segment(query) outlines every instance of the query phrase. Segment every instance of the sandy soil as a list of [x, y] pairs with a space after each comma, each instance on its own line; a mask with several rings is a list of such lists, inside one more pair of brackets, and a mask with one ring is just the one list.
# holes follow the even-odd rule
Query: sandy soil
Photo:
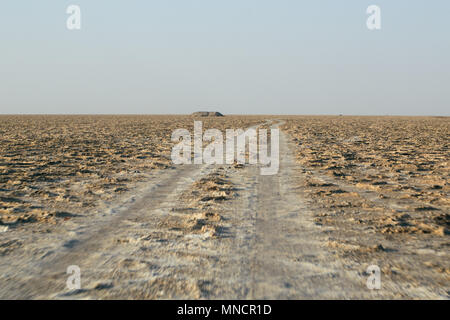
[[[29, 139], [19, 139], [10, 132], [7, 141], [18, 145], [2, 150], [3, 172], [1, 185], [3, 213], [0, 237], [0, 298], [115, 299], [173, 299], [186, 298], [227, 299], [322, 299], [449, 298], [448, 205], [448, 119], [312, 118], [247, 118], [227, 120], [210, 119], [212, 128], [247, 127], [257, 124], [283, 128], [280, 138], [280, 170], [278, 175], [261, 176], [256, 165], [193, 165], [175, 166], [165, 162], [170, 145], [164, 137], [176, 126], [192, 128], [192, 119], [181, 118], [161, 123], [160, 118], [146, 128], [168, 128], [158, 145], [145, 152], [159, 152], [155, 160], [138, 162], [139, 153], [130, 152], [135, 162], [122, 161], [117, 168], [127, 171], [122, 175], [129, 182], [121, 182], [128, 190], [112, 195], [110, 189], [103, 188], [107, 198], [93, 197], [91, 206], [76, 206], [70, 199], [63, 203], [61, 212], [52, 197], [43, 198], [18, 187], [31, 170], [18, 170], [9, 160], [19, 161], [21, 147], [31, 152], [29, 144], [34, 144], [30, 128]], [[380, 128], [366, 132], [367, 122], [386, 128], [398, 124], [390, 138], [406, 149], [398, 152], [393, 165], [381, 165], [382, 159], [393, 159], [374, 147], [374, 141], [382, 147]], [[398, 123], [415, 128], [428, 124], [428, 143], [416, 146], [403, 136]], [[366, 287], [367, 265], [378, 264], [382, 271], [382, 290], [370, 290]], [[77, 264], [81, 270], [81, 289], [72, 291], [66, 289], [66, 268]], [[33, 205], [49, 211], [52, 219], [19, 219], [21, 215], [27, 215]], [[30, 177], [29, 184], [42, 192], [60, 188], [61, 181], [39, 185], [35, 177]], [[138, 163], [151, 166], [154, 161], [164, 163], [161, 167], [143, 168], [141, 180], [130, 174]], [[87, 164], [91, 170], [110, 170], [95, 162], [110, 156], [94, 155]], [[96, 180], [89, 175], [76, 179], [89, 190], [96, 190]], [[115, 143], [126, 141], [125, 129], [107, 144], [109, 150], [116, 150]], [[80, 117], [79, 122], [99, 121], [101, 128], [112, 119]], [[147, 119], [133, 118], [133, 127], [140, 131]], [[19, 117], [2, 122], [2, 132], [7, 132], [6, 124], [25, 121]], [[421, 171], [408, 166], [418, 164], [421, 157], [420, 166], [430, 170]], [[113, 122], [129, 124], [131, 120], [118, 117]], [[74, 192], [71, 179], [63, 192]], [[74, 165], [83, 162], [77, 158], [68, 161]], [[354, 161], [358, 167], [347, 166], [345, 161]], [[57, 166], [46, 163], [53, 170], [62, 170]], [[336, 120], [340, 130], [331, 130]], [[97, 139], [104, 144], [107, 134]], [[326, 137], [332, 137], [334, 144], [330, 144]], [[406, 165], [406, 172], [396, 170]]]
[[122, 197], [139, 182], [148, 181], [150, 172], [172, 168], [171, 155], [172, 144], [171, 135], [175, 129], [184, 128], [193, 132], [193, 120], [202, 120], [204, 130], [214, 127], [221, 130], [227, 128], [245, 128], [261, 121], [261, 117], [241, 117], [211, 118], [184, 116], [0, 116], [0, 207], [0, 224], [10, 225], [18, 223], [39, 222], [56, 223], [60, 220], [69, 218], [76, 214], [95, 211], [106, 206]]

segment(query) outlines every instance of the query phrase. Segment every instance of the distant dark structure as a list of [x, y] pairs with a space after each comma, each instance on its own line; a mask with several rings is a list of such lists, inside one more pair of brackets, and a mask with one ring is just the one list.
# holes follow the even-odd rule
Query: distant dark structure
[[198, 111], [200, 112], [196, 112], [192, 113], [192, 116], [205, 117], [223, 117], [224, 115], [219, 112], [214, 112], [202, 111]]

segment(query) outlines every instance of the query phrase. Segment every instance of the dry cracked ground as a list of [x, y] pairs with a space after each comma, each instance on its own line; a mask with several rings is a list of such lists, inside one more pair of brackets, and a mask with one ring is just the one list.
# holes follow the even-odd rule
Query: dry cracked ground
[[[353, 299], [448, 299], [450, 295], [449, 236], [449, 137], [450, 119], [445, 117], [354, 117], [228, 116], [221, 118], [195, 118], [187, 116], [0, 116], [0, 299]], [[280, 166], [276, 175], [260, 175], [260, 165], [243, 164], [215, 165], [174, 165], [171, 161], [171, 133], [180, 127], [193, 132], [193, 120], [203, 120], [203, 128], [276, 128], [281, 129], [279, 142]], [[369, 290], [366, 284], [369, 265], [378, 265], [381, 271], [381, 290]], [[82, 286], [78, 289], [67, 288], [68, 266], [79, 266]]]

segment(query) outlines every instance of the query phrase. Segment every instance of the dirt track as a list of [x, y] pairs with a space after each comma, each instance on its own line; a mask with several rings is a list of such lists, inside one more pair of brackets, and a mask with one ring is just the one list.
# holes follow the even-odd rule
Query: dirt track
[[[109, 208], [104, 214], [73, 218], [65, 224], [58, 225], [51, 233], [45, 233], [46, 226], [38, 226], [33, 234], [20, 229], [1, 235], [13, 245], [17, 241], [30, 243], [10, 253], [0, 261], [0, 298], [30, 298], [89, 299], [128, 298], [141, 299], [194, 298], [223, 299], [304, 299], [343, 298], [350, 299], [373, 298], [448, 298], [448, 291], [430, 271], [424, 281], [417, 281], [412, 274], [411, 286], [407, 281], [395, 282], [390, 276], [382, 275], [382, 290], [376, 291], [367, 290], [365, 269], [375, 261], [370, 255], [358, 262], [340, 257], [326, 245], [336, 230], [314, 223], [314, 213], [297, 182], [304, 178], [302, 169], [294, 160], [294, 152], [287, 135], [280, 133], [280, 170], [277, 175], [261, 176], [257, 166], [181, 166], [156, 172], [151, 183], [140, 188], [131, 199]], [[204, 191], [196, 189], [201, 178], [217, 180], [218, 189], [227, 196], [196, 200]], [[66, 287], [66, 268], [75, 264], [81, 268], [81, 290], [69, 291]], [[401, 254], [376, 256], [376, 262], [383, 266], [383, 259], [395, 258], [414, 266], [427, 257]], [[215, 212], [214, 219], [205, 218], [205, 212]]]

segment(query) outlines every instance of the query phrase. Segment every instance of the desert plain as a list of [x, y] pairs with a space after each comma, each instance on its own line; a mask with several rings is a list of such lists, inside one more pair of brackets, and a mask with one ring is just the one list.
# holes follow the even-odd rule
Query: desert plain
[[[36, 115], [32, 116], [0, 115], [0, 298], [5, 299], [446, 299], [450, 297], [449, 233], [450, 117], [278, 116], [240, 116], [210, 117], [175, 115], [106, 115], [90, 116]], [[280, 161], [278, 174], [261, 176], [258, 164], [176, 165], [171, 161], [172, 132], [180, 127], [193, 131], [194, 120], [203, 121], [203, 129], [256, 128], [280, 129], [279, 149]], [[381, 272], [381, 288], [372, 290], [367, 287], [367, 267], [377, 265]], [[81, 285], [75, 290], [67, 286], [69, 265], [80, 267]]]

